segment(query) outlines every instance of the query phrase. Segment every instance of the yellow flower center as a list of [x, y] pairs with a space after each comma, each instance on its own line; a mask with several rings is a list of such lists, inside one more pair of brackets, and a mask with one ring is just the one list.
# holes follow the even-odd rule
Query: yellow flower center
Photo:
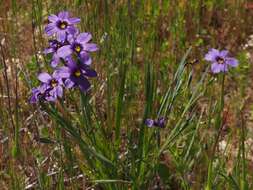
[[216, 60], [219, 64], [224, 64], [225, 60], [223, 58], [219, 57], [217, 57]]
[[60, 29], [65, 29], [67, 27], [68, 23], [65, 21], [61, 21], [63, 22], [60, 22], [58, 26], [59, 26]]
[[79, 53], [81, 50], [80, 44], [79, 46], [78, 44], [75, 48], [75, 51]]
[[55, 79], [52, 79], [50, 83], [52, 87], [56, 87], [58, 83]]
[[61, 46], [61, 44], [59, 43], [57, 43], [57, 48], [58, 50]]
[[81, 73], [81, 72], [82, 71], [78, 70], [74, 72], [74, 74], [76, 77], [80, 77]]

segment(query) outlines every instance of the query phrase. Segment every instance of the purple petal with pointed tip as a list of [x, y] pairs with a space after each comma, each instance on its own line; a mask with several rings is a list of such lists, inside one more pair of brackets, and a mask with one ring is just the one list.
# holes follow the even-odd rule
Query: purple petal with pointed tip
[[205, 60], [209, 61], [213, 61], [211, 62], [216, 61], [216, 57], [219, 56], [219, 51], [216, 49], [213, 49], [209, 50], [209, 51], [205, 56]]
[[70, 45], [65, 45], [67, 46], [64, 46], [58, 49], [57, 52], [58, 56], [62, 58], [66, 58], [67, 56], [71, 55], [73, 51], [72, 50]]
[[60, 19], [55, 15], [53, 14], [48, 16], [48, 20], [51, 22], [56, 22]]
[[90, 77], [97, 77], [97, 72], [94, 70], [90, 68], [86, 67], [84, 70], [84, 75]]
[[219, 52], [220, 57], [221, 57], [225, 58], [228, 54], [228, 51], [227, 50], [223, 50]]
[[84, 51], [82, 51], [82, 53], [80, 55], [81, 61], [86, 65], [91, 65], [92, 61], [91, 56], [90, 58], [89, 54]]
[[85, 44], [91, 40], [92, 36], [90, 33], [82, 33], [78, 35], [76, 41], [81, 44]]
[[69, 79], [66, 79], [64, 83], [66, 88], [71, 88], [76, 84], [74, 82]]
[[56, 88], [56, 92], [58, 97], [62, 97], [63, 95], [63, 90], [62, 86], [58, 85]]
[[83, 46], [84, 50], [86, 51], [93, 52], [98, 50], [98, 48], [96, 44], [92, 43], [88, 43], [84, 45]]
[[40, 73], [38, 76], [38, 78], [41, 82], [46, 83], [48, 83], [52, 78], [49, 74], [44, 72], [45, 73]]
[[87, 91], [90, 87], [90, 83], [89, 82], [85, 77], [81, 75], [82, 76], [78, 77], [71, 76], [70, 79], [71, 80], [80, 87], [80, 88], [83, 92]]
[[72, 35], [75, 35], [73, 34], [77, 33], [78, 30], [73, 26], [69, 26], [67, 29], [68, 33]]
[[55, 53], [52, 58], [51, 65], [52, 67], [56, 67], [59, 63], [60, 62], [60, 58], [57, 53]]
[[67, 67], [64, 66], [59, 68], [55, 71], [57, 76], [63, 78], [69, 78], [70, 76], [70, 69]]
[[54, 51], [54, 49], [52, 48], [47, 48], [42, 52], [45, 54], [53, 53]]
[[68, 18], [69, 23], [72, 24], [77, 24], [81, 21], [80, 18], [74, 17], [72, 18]]
[[216, 63], [214, 63], [211, 65], [211, 69], [213, 73], [217, 73], [221, 72], [221, 69], [220, 64]]
[[45, 28], [45, 31], [48, 36], [50, 36], [54, 34], [56, 31], [57, 33], [57, 30], [55, 24], [56, 23], [52, 23], [48, 24]]
[[69, 15], [69, 12], [65, 11], [60, 12], [58, 13], [58, 17], [62, 19], [68, 19]]
[[221, 64], [220, 67], [222, 72], [227, 72], [228, 70], [228, 65], [226, 64]]
[[33, 88], [32, 91], [32, 95], [29, 100], [30, 103], [37, 103], [39, 99], [39, 96], [40, 92], [39, 87], [37, 88]]
[[227, 64], [232, 67], [237, 67], [239, 63], [237, 59], [233, 58], [227, 58], [226, 61]]
[[64, 42], [66, 38], [66, 31], [64, 30], [58, 30], [57, 35], [57, 40], [61, 42]]
[[72, 58], [73, 57], [68, 56], [70, 57], [66, 57], [66, 59], [65, 59], [67, 63], [67, 65], [70, 70], [71, 71], [75, 70], [77, 68], [77, 64], [76, 63]]

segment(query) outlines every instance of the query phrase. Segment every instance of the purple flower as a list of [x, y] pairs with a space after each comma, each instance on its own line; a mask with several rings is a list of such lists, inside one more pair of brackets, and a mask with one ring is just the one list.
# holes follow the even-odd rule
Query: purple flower
[[154, 120], [152, 119], [147, 119], [146, 118], [145, 123], [148, 127], [153, 127], [154, 125]]
[[32, 89], [32, 95], [29, 101], [31, 102], [29, 103], [37, 103], [42, 97], [45, 92], [46, 88], [45, 89], [45, 85], [43, 85]]
[[69, 16], [69, 12], [66, 11], [60, 12], [56, 15], [53, 14], [47, 17], [50, 23], [45, 27], [45, 31], [48, 36], [52, 36], [52, 35], [56, 34], [57, 40], [60, 41], [65, 41], [67, 34], [75, 35], [73, 34], [75, 34], [77, 30], [74, 26], [74, 24], [76, 24], [80, 22], [80, 19], [78, 18], [70, 18]]
[[59, 68], [57, 72], [65, 79], [64, 83], [67, 88], [71, 88], [77, 86], [84, 92], [88, 91], [89, 90], [91, 85], [90, 84], [87, 78], [88, 77], [96, 77], [97, 75], [96, 71], [92, 69], [87, 65], [84, 64], [80, 62], [74, 62], [70, 57], [67, 61], [67, 68], [66, 66]]
[[61, 42], [60, 42], [56, 40], [49, 40], [49, 47], [44, 50], [44, 54], [51, 54], [52, 52], [53, 56], [52, 55], [51, 65], [52, 67], [56, 67], [60, 61], [60, 58], [57, 53], [57, 50], [61, 47], [68, 44], [68, 42], [67, 41]]
[[43, 96], [46, 101], [56, 101], [57, 98], [63, 96], [63, 86], [62, 88], [63, 83], [61, 75], [57, 72], [55, 71], [52, 76], [45, 72], [38, 75], [38, 79], [42, 82], [42, 86], [45, 90], [44, 91]]
[[216, 49], [211, 49], [205, 56], [205, 60], [212, 62], [211, 69], [213, 73], [227, 72], [229, 67], [236, 67], [238, 64], [238, 60], [234, 58], [228, 56], [228, 52], [229, 51], [225, 50], [220, 51]]
[[151, 119], [146, 119], [145, 122], [146, 125], [151, 128], [151, 127], [155, 127], [164, 128], [165, 126], [165, 118], [163, 117], [161, 117], [155, 120]]
[[68, 39], [70, 45], [66, 45], [60, 48], [59, 49], [57, 52], [60, 57], [65, 59], [65, 58], [69, 56], [73, 53], [75, 53], [86, 65], [90, 65], [91, 63], [91, 59], [89, 55], [89, 52], [93, 52], [98, 50], [98, 49], [97, 45], [93, 43], [89, 43], [90, 39], [91, 41], [92, 35], [89, 33], [81, 33], [74, 36], [69, 36]]

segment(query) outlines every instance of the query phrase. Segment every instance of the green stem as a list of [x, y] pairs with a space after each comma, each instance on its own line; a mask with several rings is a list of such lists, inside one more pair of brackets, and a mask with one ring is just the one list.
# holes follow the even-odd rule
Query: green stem
[[246, 162], [245, 147], [245, 127], [243, 119], [243, 116], [241, 115], [242, 124], [241, 127], [241, 141], [242, 157], [242, 173], [243, 177], [242, 175], [241, 185], [241, 189], [247, 189], [247, 185], [246, 172]]
[[224, 95], [225, 95], [224, 91], [225, 77], [225, 73], [223, 73], [221, 77], [221, 86], [220, 103], [219, 108], [215, 123], [215, 127], [218, 129], [218, 133], [215, 140], [215, 145], [214, 143], [213, 149], [211, 153], [211, 158], [209, 162], [208, 170], [208, 174], [207, 185], [205, 189], [206, 190], [211, 190], [212, 184], [212, 178], [213, 162], [215, 158], [215, 155], [216, 149], [218, 145], [219, 139], [222, 131], [223, 125], [223, 118], [224, 100]]

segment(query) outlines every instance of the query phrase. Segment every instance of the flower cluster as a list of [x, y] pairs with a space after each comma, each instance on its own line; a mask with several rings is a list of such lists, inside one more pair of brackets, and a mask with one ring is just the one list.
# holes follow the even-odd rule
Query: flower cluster
[[214, 73], [227, 72], [229, 67], [237, 67], [238, 63], [238, 60], [234, 58], [230, 57], [229, 57], [228, 53], [230, 53], [226, 50], [224, 50], [220, 51], [216, 49], [211, 49], [205, 56], [205, 60], [208, 61], [210, 61], [212, 63], [211, 68], [212, 73]]
[[45, 28], [45, 33], [49, 36], [54, 38], [49, 40], [49, 47], [44, 50], [44, 53], [52, 56], [50, 63], [54, 71], [51, 75], [44, 72], [39, 74], [38, 78], [41, 83], [38, 87], [32, 89], [32, 95], [30, 99], [30, 103], [35, 103], [40, 100], [49, 101], [56, 101], [58, 98], [63, 96], [63, 88], [69, 88], [78, 87], [84, 92], [88, 91], [91, 86], [87, 78], [90, 77], [96, 77], [97, 75], [96, 71], [90, 68], [92, 61], [90, 56], [90, 52], [94, 52], [98, 50], [97, 44], [89, 43], [93, 36], [89, 33], [80, 33], [78, 29], [74, 26], [80, 22], [80, 18], [74, 18], [70, 17], [69, 12], [61, 12], [57, 15], [51, 15], [48, 17], [49, 23]]
[[151, 128], [153, 127], [164, 128], [165, 126], [165, 118], [163, 117], [159, 117], [159, 118], [155, 120], [151, 119], [146, 119], [145, 122], [146, 125]]

